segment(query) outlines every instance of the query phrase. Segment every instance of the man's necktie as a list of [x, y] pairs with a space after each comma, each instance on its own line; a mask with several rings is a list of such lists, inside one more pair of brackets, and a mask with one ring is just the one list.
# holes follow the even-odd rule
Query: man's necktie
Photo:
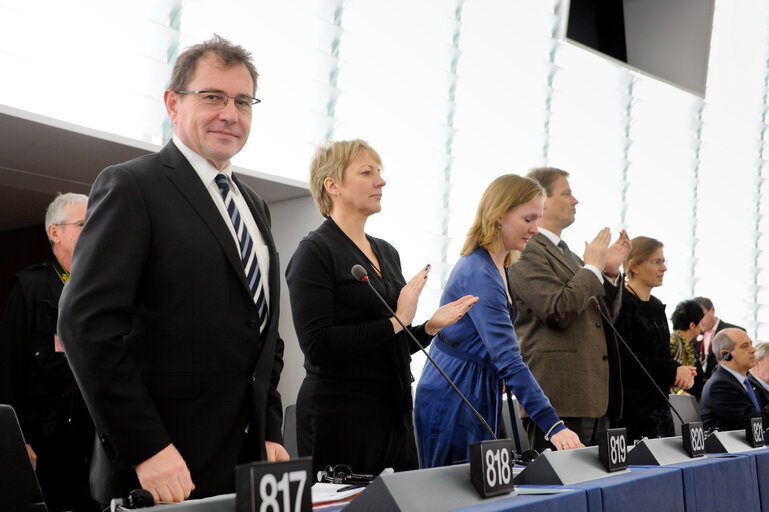
[[761, 409], [759, 405], [755, 394], [749, 381], [746, 376], [743, 382], [746, 388], [748, 394], [755, 408], [759, 411], [761, 411]]
[[266, 324], [268, 309], [257, 258], [253, 242], [234, 200], [226, 174], [219, 173], [215, 179], [224, 200], [225, 206], [239, 242], [239, 249], [248, 285], [255, 303], [257, 305], [261, 332]]
[[575, 272], [581, 269], [582, 265], [579, 260], [575, 254], [571, 252], [568, 246], [564, 240], [560, 240], [558, 245], [562, 250], [567, 259], [570, 263], [572, 267]]

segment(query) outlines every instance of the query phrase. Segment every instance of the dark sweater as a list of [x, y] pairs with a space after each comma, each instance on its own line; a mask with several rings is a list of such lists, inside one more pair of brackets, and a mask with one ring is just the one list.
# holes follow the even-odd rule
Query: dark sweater
[[[411, 354], [418, 349], [404, 331], [394, 334], [390, 314], [367, 285], [356, 280], [351, 273], [351, 267], [359, 263], [367, 270], [370, 282], [394, 311], [405, 280], [402, 275], [398, 253], [388, 242], [372, 237], [367, 237], [378, 260], [382, 275], [378, 274], [369, 260], [330, 218], [301, 241], [286, 270], [294, 324], [300, 346], [305, 356], [306, 376], [297, 400], [298, 437], [300, 456], [312, 452], [315, 468], [342, 463], [350, 465], [355, 472], [377, 473], [389, 464], [397, 469], [401, 458], [400, 470], [417, 466], [411, 415]], [[427, 346], [432, 338], [424, 332], [424, 325], [411, 329], [423, 345]], [[397, 454], [406, 451], [405, 459]]]
[[[617, 329], [634, 353], [649, 372], [659, 388], [667, 395], [670, 387], [674, 383], [678, 364], [670, 355], [670, 335], [665, 310], [665, 305], [652, 295], [648, 301], [642, 301], [624, 287], [622, 299], [622, 306], [615, 325]], [[620, 344], [622, 379], [625, 399], [623, 417], [616, 425], [627, 427], [629, 442], [641, 436], [653, 437], [673, 435], [671, 417], [668, 403], [624, 346]]]

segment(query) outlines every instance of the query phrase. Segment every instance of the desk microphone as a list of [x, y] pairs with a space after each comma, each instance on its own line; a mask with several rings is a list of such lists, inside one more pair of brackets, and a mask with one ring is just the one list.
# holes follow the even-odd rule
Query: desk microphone
[[668, 404], [680, 421], [682, 425], [687, 424], [670, 401], [668, 395], [662, 391], [641, 361], [637, 357], [606, 315], [600, 306], [599, 302], [595, 296], [590, 296], [588, 299], [588, 304], [596, 309], [600, 313], [604, 320], [610, 327], [615, 334], [635, 360], [646, 375]]
[[491, 428], [479, 412], [473, 406], [461, 391], [457, 387], [451, 379], [434, 360], [421, 344], [390, 307], [369, 281], [367, 271], [361, 265], [357, 264], [352, 267], [351, 272], [356, 279], [367, 284], [387, 310], [396, 320], [412, 340], [420, 349], [431, 363], [439, 372], [455, 392], [470, 409], [493, 439], [497, 440], [496, 436]]

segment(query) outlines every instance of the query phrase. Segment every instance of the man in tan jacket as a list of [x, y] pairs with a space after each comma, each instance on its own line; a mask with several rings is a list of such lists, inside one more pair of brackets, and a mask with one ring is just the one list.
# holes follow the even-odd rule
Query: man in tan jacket
[[[574, 254], [561, 239], [562, 231], [573, 223], [578, 202], [571, 192], [567, 172], [553, 168], [538, 168], [531, 171], [527, 176], [538, 181], [547, 192], [543, 215], [539, 223], [539, 232], [530, 240], [519, 261], [508, 268], [510, 284], [515, 295], [518, 312], [515, 327], [523, 358], [566, 426], [576, 432], [585, 445], [596, 444], [598, 431], [608, 428], [608, 419], [620, 416], [622, 408], [622, 393], [617, 342], [611, 328], [605, 325], [600, 313], [588, 304], [588, 299], [595, 295], [607, 317], [615, 318], [621, 306], [621, 277], [618, 269], [630, 250], [630, 239], [624, 229], [615, 243], [610, 246], [609, 228], [602, 229], [591, 243], [585, 245], [584, 261]], [[525, 419], [525, 425], [531, 446], [540, 451], [550, 446], [534, 424]]]

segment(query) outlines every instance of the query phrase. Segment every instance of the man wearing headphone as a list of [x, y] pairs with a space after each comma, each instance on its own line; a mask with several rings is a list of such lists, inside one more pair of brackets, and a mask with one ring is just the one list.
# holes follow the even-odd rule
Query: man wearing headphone
[[702, 419], [705, 430], [711, 430], [716, 427], [723, 431], [744, 429], [746, 420], [757, 416], [762, 419], [764, 428], [769, 427], [769, 404], [765, 403], [763, 395], [747, 377], [748, 371], [756, 364], [755, 351], [750, 338], [746, 332], [736, 328], [728, 328], [717, 333], [712, 340], [712, 349], [719, 363], [712, 376], [704, 386], [701, 403]]

